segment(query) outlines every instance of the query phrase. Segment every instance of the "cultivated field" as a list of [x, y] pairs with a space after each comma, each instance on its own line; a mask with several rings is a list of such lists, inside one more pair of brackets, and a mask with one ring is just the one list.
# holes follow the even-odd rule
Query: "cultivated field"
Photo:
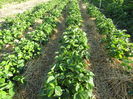
[[[29, 1], [27, 0], [23, 1], [22, 3], [13, 5], [14, 6], [20, 5], [20, 12], [12, 8], [12, 5], [3, 7], [0, 10], [2, 12], [0, 17], [2, 21], [0, 23], [0, 99], [133, 99], [133, 46], [132, 31], [131, 20], [133, 16], [130, 3], [133, 1], [127, 0], [119, 0], [115, 1], [111, 0], [106, 1], [96, 0], [95, 1], [89, 0], [39, 0], [41, 1], [33, 0]], [[109, 7], [104, 8], [107, 4]], [[4, 9], [8, 9], [7, 13]], [[126, 12], [126, 15], [122, 14]], [[2, 1], [4, 5], [4, 1]], [[119, 13], [119, 11], [123, 11]]]

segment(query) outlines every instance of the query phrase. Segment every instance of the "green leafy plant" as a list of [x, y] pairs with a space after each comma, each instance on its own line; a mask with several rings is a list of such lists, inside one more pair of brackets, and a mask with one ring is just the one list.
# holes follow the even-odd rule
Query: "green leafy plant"
[[[82, 20], [80, 11], [79, 7], [78, 2], [77, 0], [69, 1], [67, 13], [68, 11], [68, 16], [66, 20], [67, 28], [65, 32], [64, 31], [63, 36], [60, 42], [60, 48], [58, 52], [57, 51], [57, 55], [55, 58], [55, 63], [48, 74], [46, 82], [44, 83], [44, 87], [41, 94], [43, 98], [49, 98], [68, 99], [88, 99], [92, 97], [92, 93], [94, 85], [93, 80], [93, 78], [94, 74], [90, 71], [85, 68], [86, 66], [84, 59], [88, 59], [89, 57], [89, 47], [87, 43], [87, 40], [86, 33], [81, 30], [80, 27], [82, 24]], [[80, 24], [75, 24], [78, 23]], [[77, 13], [78, 11], [78, 15]]]
[[21, 39], [21, 35], [22, 37], [24, 33], [32, 24], [34, 24], [36, 19], [43, 18], [43, 15], [47, 12], [55, 7], [55, 5], [56, 5], [61, 1], [59, 0], [53, 0], [55, 1], [50, 1], [47, 3], [40, 4], [40, 5], [34, 8], [30, 11], [27, 11], [22, 14], [18, 14], [17, 17], [13, 18], [6, 18], [6, 22], [3, 24], [2, 24], [1, 28], [2, 26], [2, 30], [0, 32], [1, 33], [0, 37], [2, 40], [2, 45], [0, 47], [2, 47], [16, 39]]
[[110, 18], [106, 18], [98, 9], [98, 8], [90, 4], [89, 3], [88, 12], [91, 15], [89, 16], [96, 17], [96, 23], [99, 33], [103, 35], [106, 35], [106, 39], [105, 37], [104, 40], [106, 43], [106, 48], [107, 48], [109, 52], [109, 56], [110, 55], [113, 57], [120, 59], [130, 56], [132, 53], [133, 44], [131, 44], [128, 40], [130, 36], [124, 32], [126, 31], [124, 30], [118, 30], [113, 23], [113, 22]]
[[[0, 94], [2, 97], [2, 99], [5, 99], [5, 97], [10, 99], [13, 97], [14, 93], [14, 87], [16, 83], [23, 83], [24, 81], [24, 77], [21, 75], [24, 70], [24, 66], [27, 61], [35, 57], [40, 54], [41, 46], [42, 44], [47, 43], [48, 39], [53, 32], [53, 31], [56, 27], [58, 22], [57, 19], [58, 18], [62, 15], [61, 13], [63, 10], [68, 1], [63, 1], [60, 5], [56, 6], [53, 10], [49, 11], [48, 16], [43, 16], [42, 20], [46, 22], [44, 22], [36, 27], [36, 30], [31, 32], [25, 33], [21, 38], [21, 33], [18, 29], [14, 29], [14, 33], [18, 31], [18, 33], [16, 33], [12, 36], [9, 35], [12, 35], [10, 30], [5, 30], [9, 36], [9, 40], [7, 37], [5, 42], [8, 42], [6, 46], [8, 45], [12, 51], [10, 52], [4, 52], [4, 54], [2, 54], [2, 57], [0, 65]], [[13, 41], [10, 41], [10, 37], [12, 39], [13, 37]], [[3, 43], [4, 39], [1, 43], [2, 45]], [[47, 19], [50, 20], [52, 21], [47, 21]], [[54, 3], [56, 2], [54, 0], [53, 2]], [[62, 1], [57, 1], [60, 2]], [[51, 2], [52, 4], [52, 0]], [[55, 5], [53, 4], [53, 6]], [[41, 29], [40, 27], [41, 25]]]

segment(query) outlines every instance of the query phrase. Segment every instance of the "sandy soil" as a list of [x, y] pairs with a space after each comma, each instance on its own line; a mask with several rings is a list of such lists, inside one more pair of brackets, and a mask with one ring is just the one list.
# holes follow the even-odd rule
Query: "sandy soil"
[[0, 9], [0, 21], [3, 21], [2, 17], [3, 18], [9, 16], [16, 15], [14, 14], [22, 13], [27, 10], [29, 10], [39, 4], [43, 2], [46, 2], [50, 0], [31, 0], [17, 4], [9, 4], [5, 5], [5, 7]]

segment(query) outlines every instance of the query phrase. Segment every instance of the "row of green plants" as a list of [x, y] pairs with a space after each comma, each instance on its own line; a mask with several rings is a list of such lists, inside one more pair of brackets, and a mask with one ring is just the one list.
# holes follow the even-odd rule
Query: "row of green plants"
[[89, 4], [88, 7], [88, 13], [91, 17], [95, 17], [96, 19], [96, 23], [98, 30], [100, 34], [104, 35], [104, 39], [103, 40], [107, 45], [106, 47], [109, 51], [109, 53], [112, 57], [120, 59], [124, 58], [129, 57], [132, 55], [133, 51], [133, 44], [129, 42], [129, 37], [131, 36], [127, 34], [126, 35], [125, 30], [118, 30], [113, 23], [113, 22], [110, 18], [106, 18], [106, 16], [99, 11], [98, 8], [91, 4]]
[[62, 15], [61, 11], [62, 12], [64, 8], [68, 1], [66, 0], [64, 1], [60, 0], [60, 4], [57, 6], [52, 10], [47, 13], [47, 15], [43, 16], [43, 23], [36, 27], [36, 30], [32, 31], [33, 32], [28, 32], [20, 39], [16, 39], [14, 40], [14, 44], [10, 53], [4, 53], [4, 54], [1, 60], [0, 67], [0, 97], [1, 95], [0, 99], [11, 99], [15, 93], [14, 92], [15, 84], [17, 83], [21, 83], [24, 81], [24, 77], [20, 75], [24, 72], [24, 66], [28, 60], [29, 60], [40, 54], [41, 50], [41, 45], [47, 43], [48, 39], [53, 32], [53, 31], [56, 27], [59, 21], [57, 19]]
[[86, 65], [85, 60], [89, 60], [90, 55], [89, 52], [89, 47], [87, 38], [86, 33], [81, 30], [83, 29], [80, 29], [82, 25], [82, 19], [81, 14], [78, 3], [79, 3], [78, 0], [73, 0], [71, 1], [70, 1], [67, 7], [67, 8], [66, 29], [60, 41], [60, 47], [55, 58], [55, 62], [52, 67], [47, 76], [47, 78], [44, 84], [44, 86], [41, 93], [42, 98], [47, 99], [91, 99], [92, 95], [93, 87], [94, 87], [93, 78], [94, 74], [90, 71], [85, 68], [88, 67], [89, 64], [87, 64]]
[[[101, 11], [108, 17], [111, 18], [116, 26], [121, 29], [126, 29], [127, 31], [127, 33], [131, 34], [132, 38], [133, 38], [133, 34], [132, 30], [133, 32], [133, 26], [132, 28], [133, 20], [132, 22], [133, 18], [133, 10], [132, 12], [133, 8], [133, 1], [131, 0], [93, 0], [92, 3], [97, 6], [100, 10]], [[133, 39], [131, 40], [133, 41]]]
[[99, 32], [99, 33], [103, 35], [103, 37], [102, 42], [105, 43], [105, 47], [108, 51], [108, 53], [111, 57], [119, 59], [123, 61], [122, 65], [126, 67], [127, 69], [131, 70], [132, 68], [132, 66], [128, 65], [132, 63], [133, 63], [132, 61], [128, 59], [128, 57], [132, 57], [133, 55], [133, 44], [129, 42], [129, 37], [131, 36], [127, 34], [126, 35], [125, 30], [121, 30], [117, 29], [115, 25], [113, 23], [112, 19], [108, 18], [102, 13], [100, 12], [98, 8], [91, 4], [88, 4], [88, 13], [91, 17], [95, 17], [96, 19], [96, 25]]
[[6, 19], [4, 25], [3, 23], [1, 27], [3, 28], [0, 31], [0, 50], [8, 44], [8, 45], [13, 43], [15, 39], [21, 39], [21, 37], [27, 29], [33, 25], [34, 23], [35, 25], [35, 20], [37, 19], [41, 19], [45, 14], [47, 12], [52, 9], [59, 3], [60, 3], [60, 0], [53, 0], [47, 3], [41, 4], [38, 6], [34, 8], [30, 11], [30, 10], [23, 13], [24, 14], [19, 14], [14, 18], [8, 18]]

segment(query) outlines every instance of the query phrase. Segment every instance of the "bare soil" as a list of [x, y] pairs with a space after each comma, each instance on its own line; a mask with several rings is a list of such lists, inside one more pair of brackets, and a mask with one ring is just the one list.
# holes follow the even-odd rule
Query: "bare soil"
[[0, 22], [4, 20], [1, 18], [5, 18], [6, 17], [15, 15], [19, 13], [23, 13], [24, 11], [29, 10], [39, 4], [45, 2], [50, 1], [48, 0], [31, 0], [17, 4], [8, 4], [4, 6], [6, 7], [1, 8], [0, 11]]
[[133, 97], [129, 96], [128, 95], [127, 91], [128, 87], [128, 83], [133, 81], [133, 79], [130, 75], [129, 77], [125, 75], [124, 76], [124, 72], [119, 66], [119, 65], [115, 59], [111, 62], [106, 50], [103, 43], [100, 42], [102, 38], [102, 34], [101, 36], [97, 31], [97, 29], [95, 23], [95, 18], [90, 18], [87, 13], [87, 8], [85, 4], [84, 5], [82, 1], [80, 3], [80, 7], [83, 19], [84, 19], [84, 24], [83, 29], [87, 34], [89, 40], [89, 44], [91, 48], [90, 52], [91, 54], [90, 62], [91, 64], [91, 68], [95, 76], [94, 77], [94, 82], [95, 86], [94, 93], [96, 99], [133, 99]]
[[17, 94], [15, 95], [14, 99], [38, 99], [39, 96], [38, 95], [40, 91], [43, 86], [44, 81], [45, 82], [47, 75], [47, 74], [54, 62], [54, 57], [56, 56], [55, 52], [57, 52], [59, 48], [59, 41], [65, 28], [65, 24], [64, 19], [62, 16], [60, 19], [60, 24], [58, 26], [57, 30], [55, 30], [55, 32], [50, 39], [47, 45], [45, 46], [43, 52], [42, 50], [42, 55], [40, 57], [29, 62], [26, 67], [27, 67], [26, 72], [23, 74], [26, 79], [26, 85], [20, 85], [18, 88]]

